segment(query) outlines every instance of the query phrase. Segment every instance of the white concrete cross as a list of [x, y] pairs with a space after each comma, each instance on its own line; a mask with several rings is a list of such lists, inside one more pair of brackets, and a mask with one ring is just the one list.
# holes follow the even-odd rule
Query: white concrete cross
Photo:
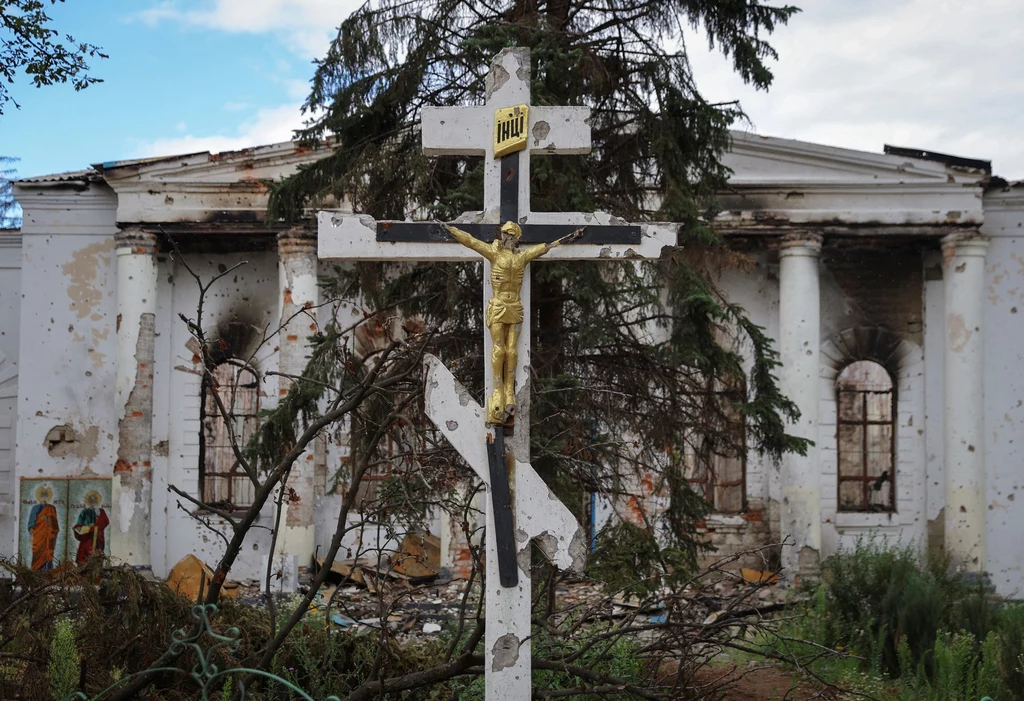
[[[578, 154], [590, 152], [589, 108], [529, 106], [528, 147], [520, 153], [518, 172], [503, 173], [501, 161], [494, 157], [494, 112], [499, 108], [530, 103], [530, 58], [528, 48], [503, 49], [492, 61], [485, 105], [444, 108], [424, 108], [422, 116], [423, 148], [427, 155], [485, 155], [484, 211], [464, 214], [455, 222], [461, 229], [473, 224], [499, 225], [509, 215], [509, 189], [515, 184], [515, 214], [528, 242], [531, 228], [535, 240], [544, 240], [544, 224], [565, 227], [588, 226], [590, 231], [622, 229], [628, 226], [604, 213], [536, 213], [529, 210], [529, 155]], [[486, 537], [486, 615], [485, 648], [486, 694], [487, 701], [528, 699], [532, 696], [530, 653], [531, 618], [530, 543], [535, 542], [557, 567], [582, 571], [588, 546], [586, 532], [531, 467], [529, 430], [531, 345], [529, 323], [524, 324], [521, 332], [516, 376], [520, 384], [516, 397], [517, 427], [507, 446], [516, 459], [511, 482], [519, 576], [516, 586], [500, 587], [495, 537]], [[346, 216], [323, 211], [319, 215], [319, 257], [329, 260], [407, 260], [428, 261], [481, 260], [476, 253], [449, 239], [406, 224], [394, 226], [420, 232], [418, 240], [386, 240], [390, 224], [364, 216]], [[436, 357], [427, 358], [425, 404], [428, 415], [489, 489], [486, 413]], [[586, 234], [580, 243], [553, 248], [544, 258], [581, 260], [660, 257], [663, 247], [677, 245], [677, 226], [669, 224], [638, 224], [639, 241], [631, 244], [588, 244]], [[521, 294], [526, 320], [530, 319], [530, 271], [527, 267]], [[489, 263], [484, 262], [484, 309], [491, 296]], [[494, 510], [488, 507], [487, 534], [494, 534]], [[485, 359], [491, 356], [490, 338], [485, 331]], [[493, 392], [492, 379], [488, 371], [485, 398]]]

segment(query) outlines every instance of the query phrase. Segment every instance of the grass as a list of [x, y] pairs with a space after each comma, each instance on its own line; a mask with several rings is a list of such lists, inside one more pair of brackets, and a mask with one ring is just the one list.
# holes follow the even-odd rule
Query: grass
[[824, 560], [822, 581], [814, 590], [804, 589], [805, 601], [791, 606], [777, 621], [777, 636], [762, 636], [754, 642], [759, 649], [804, 663], [815, 675], [833, 685], [882, 699], [905, 701], [976, 701], [985, 695], [996, 701], [1024, 701], [1024, 606], [999, 601], [985, 585], [954, 573], [945, 559], [926, 559], [910, 547], [888, 547], [873, 541], [862, 541], [854, 548]]

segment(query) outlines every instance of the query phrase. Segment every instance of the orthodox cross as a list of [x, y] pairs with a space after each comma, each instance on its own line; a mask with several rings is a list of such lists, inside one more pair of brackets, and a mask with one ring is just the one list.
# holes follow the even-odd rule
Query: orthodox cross
[[[423, 152], [428, 155], [484, 155], [484, 211], [464, 214], [451, 226], [428, 222], [378, 222], [367, 216], [344, 216], [328, 212], [319, 213], [319, 255], [324, 259], [448, 261], [480, 259], [482, 246], [496, 249], [510, 231], [523, 244], [544, 245], [545, 258], [580, 260], [660, 257], [663, 247], [676, 245], [677, 226], [669, 224], [629, 225], [603, 213], [532, 212], [529, 207], [530, 155], [579, 154], [590, 152], [589, 107], [530, 106], [530, 50], [518, 47], [503, 50], [491, 61], [485, 105], [422, 109]], [[522, 306], [514, 347], [504, 349], [514, 380], [514, 416], [505, 411], [501, 418], [477, 404], [437, 358], [427, 357], [425, 412], [487, 487], [492, 499], [487, 513], [485, 631], [486, 699], [528, 699], [531, 695], [530, 646], [531, 622], [530, 543], [534, 541], [557, 566], [581, 572], [585, 562], [588, 538], [567, 508], [556, 499], [529, 463], [530, 269], [524, 263], [517, 304]], [[496, 295], [492, 260], [484, 255], [484, 316]], [[494, 397], [498, 372], [487, 373], [485, 398]], [[491, 334], [485, 332], [485, 358], [494, 358]], [[550, 246], [561, 238], [566, 245]]]

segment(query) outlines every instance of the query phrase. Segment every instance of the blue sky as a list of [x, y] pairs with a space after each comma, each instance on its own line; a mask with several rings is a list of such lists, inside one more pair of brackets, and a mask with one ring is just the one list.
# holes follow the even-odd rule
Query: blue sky
[[26, 80], [15, 85], [12, 91], [22, 109], [8, 108], [0, 119], [0, 154], [18, 156], [17, 174], [25, 176], [76, 169], [100, 161], [184, 151], [231, 148], [284, 140], [301, 121], [299, 111], [312, 70], [311, 60], [326, 48], [333, 31], [353, 2], [267, 2], [260, 0], [233, 2], [152, 2], [145, 0], [70, 0], [51, 9], [56, 28], [102, 47], [111, 58], [93, 62], [94, 73], [105, 81], [77, 93], [66, 85], [34, 90]]
[[[78, 93], [64, 85], [36, 90], [23, 80], [12, 87], [22, 110], [8, 109], [0, 119], [0, 154], [19, 157], [19, 177], [77, 169], [101, 161], [208, 150], [225, 150], [284, 140], [301, 121], [299, 111], [312, 70], [311, 60], [323, 54], [336, 26], [357, 3], [353, 0], [69, 0], [52, 8], [58, 29], [103, 47], [111, 59], [94, 63], [95, 74], [106, 81]], [[994, 160], [994, 171], [1008, 177], [1024, 177], [1024, 138], [1020, 135], [1024, 108], [1024, 0], [791, 0], [805, 10], [771, 39], [780, 53], [773, 91], [759, 94], [744, 86], [698, 34], [687, 36], [699, 84], [711, 100], [740, 99], [752, 119], [746, 128], [761, 133], [877, 152], [887, 143]]]

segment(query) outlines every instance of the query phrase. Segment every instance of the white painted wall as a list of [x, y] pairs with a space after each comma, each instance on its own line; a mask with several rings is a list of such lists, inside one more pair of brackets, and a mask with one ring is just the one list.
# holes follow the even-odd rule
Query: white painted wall
[[15, 476], [15, 445], [17, 416], [19, 321], [21, 286], [21, 232], [2, 232], [0, 236], [0, 557], [10, 557], [16, 553], [17, 483]]
[[945, 463], [944, 358], [943, 345], [945, 341], [945, 290], [942, 277], [943, 265], [941, 253], [937, 250], [924, 256], [924, 289], [925, 409], [926, 493], [926, 529], [933, 534], [936, 540], [928, 543], [929, 547], [942, 545], [940, 537], [944, 530], [945, 480]]
[[[20, 368], [15, 472], [17, 477], [111, 475], [116, 455], [117, 434], [114, 395], [115, 326], [116, 322], [114, 248], [116, 198], [107, 186], [95, 183], [88, 188], [56, 187], [43, 188], [44, 194], [15, 189], [24, 211], [21, 271], [26, 284], [21, 292], [19, 357], [33, 359]], [[47, 434], [55, 425], [70, 424], [84, 439], [77, 455], [52, 457], [43, 443]]]
[[1024, 596], [1024, 548], [1021, 544], [1021, 534], [1024, 530], [1024, 188], [990, 193], [985, 196], [985, 224], [981, 231], [991, 238], [986, 260], [984, 338], [986, 502], [987, 507], [988, 569], [998, 592], [1019, 598]]
[[[838, 512], [837, 415], [835, 384], [838, 372], [824, 363], [821, 371], [819, 436], [822, 479], [822, 528], [823, 554], [828, 555], [842, 549], [852, 549], [859, 539], [870, 536], [893, 543], [924, 545], [926, 533], [926, 489], [924, 423], [925, 390], [923, 350], [914, 343], [904, 340], [900, 351], [902, 356], [899, 373], [893, 380], [896, 391], [896, 511], [891, 513], [868, 513]], [[840, 357], [841, 333], [823, 344], [822, 357]]]
[[[765, 251], [747, 253], [752, 267], [741, 269], [733, 268], [723, 271], [718, 278], [718, 283], [730, 301], [741, 306], [755, 323], [765, 328], [765, 332], [777, 345], [778, 333], [778, 265], [769, 261], [769, 257]], [[756, 500], [766, 505], [769, 497], [778, 498], [778, 494], [772, 494], [770, 488], [774, 476], [777, 484], [778, 467], [769, 457], [759, 455], [752, 449], [747, 458], [747, 500]], [[745, 345], [738, 350], [747, 358], [743, 368], [749, 373], [752, 365], [749, 347]]]

